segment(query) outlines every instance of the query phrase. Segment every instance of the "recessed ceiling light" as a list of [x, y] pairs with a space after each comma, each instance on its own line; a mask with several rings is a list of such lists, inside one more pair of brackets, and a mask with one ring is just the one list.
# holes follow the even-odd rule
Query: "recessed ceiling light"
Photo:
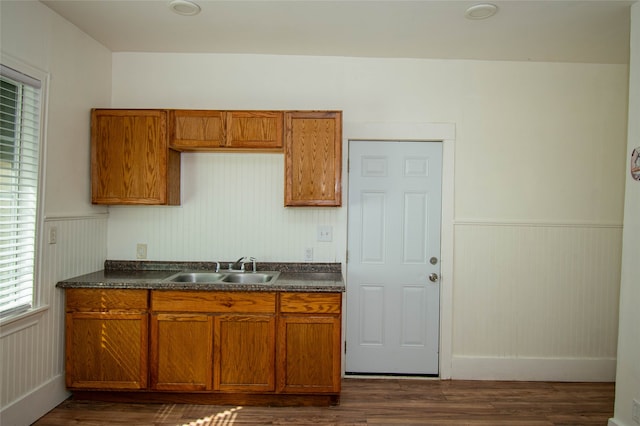
[[169, 2], [169, 8], [175, 13], [186, 16], [191, 16], [196, 15], [200, 13], [201, 9], [199, 5], [193, 2], [186, 0], [173, 0]]
[[477, 4], [470, 7], [465, 11], [465, 17], [469, 19], [476, 20], [486, 19], [496, 14], [499, 8], [496, 5], [487, 3], [483, 3], [481, 4]]

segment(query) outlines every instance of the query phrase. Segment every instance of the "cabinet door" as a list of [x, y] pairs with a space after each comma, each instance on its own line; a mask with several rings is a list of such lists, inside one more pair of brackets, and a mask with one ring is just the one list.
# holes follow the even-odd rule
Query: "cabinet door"
[[198, 110], [173, 110], [171, 113], [171, 126], [172, 130], [170, 147], [183, 151], [214, 148], [219, 148], [225, 146], [226, 132], [226, 113], [222, 111]]
[[97, 109], [92, 111], [91, 134], [92, 152], [91, 150], [92, 202], [96, 204], [179, 204], [180, 192], [180, 162], [179, 153], [168, 149], [166, 129], [167, 123], [167, 112], [159, 110], [107, 110]]
[[280, 317], [278, 328], [278, 391], [286, 393], [336, 393], [340, 392], [341, 366], [341, 322], [339, 316], [329, 315], [288, 315]]
[[283, 146], [283, 113], [278, 111], [221, 111], [199, 110], [171, 110], [171, 147], [181, 151], [251, 150], [268, 151], [281, 151]]
[[214, 389], [222, 391], [275, 391], [275, 315], [239, 315], [221, 315], [215, 317], [214, 346]]
[[148, 319], [146, 313], [74, 312], [66, 314], [66, 386], [73, 389], [145, 389], [147, 385]]
[[155, 390], [172, 390], [199, 391], [212, 389], [212, 376], [213, 320], [211, 316], [192, 314], [173, 314], [161, 313], [151, 315], [151, 347], [150, 354], [151, 388]]
[[285, 117], [285, 206], [341, 206], [342, 135], [341, 112], [286, 112]]
[[233, 111], [229, 113], [227, 146], [231, 148], [243, 148], [277, 150], [281, 150], [283, 145], [283, 113], [272, 111]]

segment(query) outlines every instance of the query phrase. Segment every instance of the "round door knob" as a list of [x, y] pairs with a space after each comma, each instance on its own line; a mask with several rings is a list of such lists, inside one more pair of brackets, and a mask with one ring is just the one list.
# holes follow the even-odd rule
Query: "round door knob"
[[438, 281], [439, 277], [437, 273], [431, 273], [429, 276], [429, 280], [432, 282], [434, 282]]

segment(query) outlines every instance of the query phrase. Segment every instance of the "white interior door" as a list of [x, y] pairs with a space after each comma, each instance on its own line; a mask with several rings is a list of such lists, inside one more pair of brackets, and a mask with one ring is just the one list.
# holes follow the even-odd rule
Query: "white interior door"
[[441, 213], [442, 144], [438, 142], [349, 141], [349, 188], [347, 286], [346, 373], [364, 374], [438, 375], [440, 241]]

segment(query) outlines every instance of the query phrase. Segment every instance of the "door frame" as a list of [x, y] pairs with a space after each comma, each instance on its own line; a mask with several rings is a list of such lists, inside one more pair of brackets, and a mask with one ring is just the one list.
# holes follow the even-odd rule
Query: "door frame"
[[[442, 158], [442, 194], [441, 229], [440, 310], [439, 355], [439, 379], [451, 379], [452, 369], [453, 293], [454, 227], [454, 205], [455, 123], [394, 123], [372, 122], [363, 123], [351, 122], [343, 122], [343, 151], [348, 153], [349, 141], [354, 140], [409, 141], [424, 141], [439, 142], [443, 143]], [[348, 202], [344, 202], [347, 207], [343, 213], [345, 242], [345, 254], [348, 246], [346, 239], [348, 218]], [[348, 176], [348, 155], [343, 155], [343, 176]], [[348, 201], [348, 182], [343, 188], [343, 195]], [[343, 315], [343, 334], [345, 336], [347, 315]], [[343, 268], [345, 278], [348, 265], [345, 260]], [[343, 360], [342, 372], [344, 377], [346, 356]]]

